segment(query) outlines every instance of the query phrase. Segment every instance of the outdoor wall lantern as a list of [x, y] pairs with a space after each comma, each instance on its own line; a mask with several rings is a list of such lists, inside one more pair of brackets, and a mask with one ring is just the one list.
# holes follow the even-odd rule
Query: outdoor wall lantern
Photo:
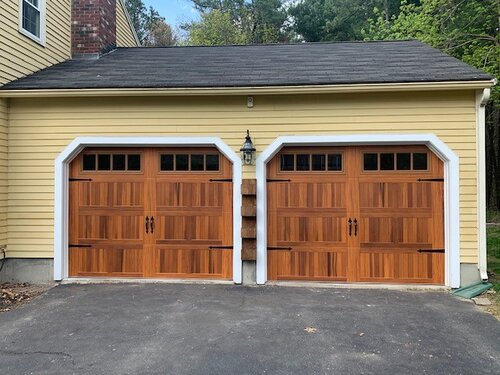
[[256, 150], [251, 139], [249, 132], [249, 130], [247, 130], [247, 134], [242, 148], [240, 149], [242, 161], [243, 161], [243, 165], [254, 165], [255, 161]]

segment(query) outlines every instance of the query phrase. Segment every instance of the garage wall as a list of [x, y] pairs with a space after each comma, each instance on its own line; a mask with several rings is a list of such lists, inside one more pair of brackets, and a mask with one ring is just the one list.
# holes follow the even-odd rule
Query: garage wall
[[[477, 227], [475, 97], [473, 91], [455, 92], [275, 96], [255, 96], [255, 108], [248, 109], [245, 96], [231, 97], [188, 98], [162, 97], [107, 99], [80, 98], [70, 99], [15, 99], [11, 100], [9, 155], [9, 236], [9, 257], [53, 257], [53, 160], [76, 136], [117, 135], [125, 136], [158, 135], [219, 136], [236, 151], [242, 146], [246, 129], [250, 131], [259, 153], [279, 135], [318, 134], [417, 133], [433, 133], [443, 140], [460, 156], [461, 168], [461, 262], [477, 264]], [[245, 168], [244, 178], [254, 178], [254, 168]]]
[[8, 102], [4, 99], [0, 99], [0, 247], [5, 246], [7, 241], [7, 181], [8, 175], [7, 156], [8, 146], [7, 142], [8, 134]]
[[71, 0], [60, 0], [46, 1], [46, 45], [42, 46], [28, 37], [19, 32], [19, 0], [2, 0], [0, 4], [0, 85], [63, 61], [71, 57]]

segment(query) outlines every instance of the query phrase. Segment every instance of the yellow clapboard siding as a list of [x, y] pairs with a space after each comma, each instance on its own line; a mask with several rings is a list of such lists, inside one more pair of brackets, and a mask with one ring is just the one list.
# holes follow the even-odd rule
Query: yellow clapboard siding
[[[7, 184], [8, 178], [8, 165], [4, 164], [4, 160], [8, 159], [8, 151], [7, 147], [0, 147], [0, 158], [3, 160], [0, 164], [0, 246], [4, 246], [7, 245], [7, 232], [8, 202], [8, 197], [6, 193], [8, 192]], [[6, 144], [8, 136], [8, 104], [6, 99], [0, 99], [0, 144]]]
[[127, 11], [122, 0], [116, 0], [116, 29], [117, 47], [137, 47], [139, 46], [134, 35], [134, 33], [128, 20], [126, 13]]
[[[477, 188], [475, 111], [474, 92], [456, 91], [457, 92], [364, 94], [258, 96], [252, 109], [246, 108], [246, 96], [198, 97], [98, 98], [58, 98], [12, 99], [10, 107], [8, 213], [9, 227], [9, 254], [17, 254], [44, 257], [51, 254], [53, 239], [53, 195], [54, 159], [76, 136], [134, 136], [219, 136], [237, 152], [241, 146], [245, 131], [249, 129], [259, 153], [280, 135], [321, 134], [385, 134], [434, 133], [460, 156], [461, 262], [477, 262]], [[244, 178], [254, 178], [254, 168], [244, 168]]]
[[0, 86], [14, 79], [19, 78], [70, 58], [71, 54], [71, 0], [55, 0], [46, 2], [46, 39], [44, 47], [19, 32], [19, 0], [5, 0], [0, 3], [0, 56], [4, 56], [0, 60]]

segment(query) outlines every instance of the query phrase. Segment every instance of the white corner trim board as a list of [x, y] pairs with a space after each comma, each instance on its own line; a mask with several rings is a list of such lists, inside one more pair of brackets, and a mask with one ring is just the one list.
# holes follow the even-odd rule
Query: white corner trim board
[[490, 89], [476, 90], [476, 120], [477, 164], [478, 170], [477, 179], [478, 203], [477, 201], [478, 211], [478, 243], [479, 259], [478, 266], [481, 280], [488, 280], [487, 267], [487, 246], [486, 223], [486, 156], [485, 133], [485, 108], [490, 96]]
[[215, 137], [80, 137], [73, 140], [55, 160], [55, 188], [54, 247], [54, 279], [59, 281], [68, 278], [68, 227], [69, 205], [69, 163], [86, 147], [138, 147], [142, 146], [161, 147], [165, 146], [172, 147], [201, 147], [214, 146], [233, 163], [233, 168], [233, 281], [239, 285], [242, 281], [242, 273], [241, 250], [242, 246], [241, 231], [242, 218], [241, 213], [242, 198], [241, 194], [242, 172], [242, 164], [239, 156], [219, 138]]
[[311, 136], [283, 136], [278, 138], [261, 153], [256, 162], [257, 177], [257, 284], [265, 284], [267, 280], [267, 207], [266, 164], [285, 146], [309, 146], [313, 145], [322, 146], [371, 145], [409, 145], [422, 144], [427, 146], [432, 151], [444, 162], [445, 176], [445, 195], [444, 199], [445, 213], [445, 285], [449, 287], [456, 288], [460, 286], [460, 242], [459, 195], [459, 158], [446, 144], [433, 134], [407, 134], [379, 135], [368, 134], [364, 135], [333, 135]]

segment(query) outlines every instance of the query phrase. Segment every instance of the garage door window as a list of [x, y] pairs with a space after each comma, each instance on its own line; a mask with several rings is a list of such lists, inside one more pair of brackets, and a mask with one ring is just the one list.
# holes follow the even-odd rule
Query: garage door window
[[338, 172], [342, 171], [342, 154], [338, 153], [332, 154], [323, 153], [305, 154], [282, 154], [280, 160], [280, 171], [285, 172], [295, 171], [296, 172], [317, 172], [321, 171]]
[[112, 154], [104, 153], [102, 154], [86, 154], [82, 155], [82, 171], [97, 171], [108, 172], [110, 171], [131, 172], [141, 171], [141, 154]]
[[219, 171], [220, 168], [219, 155], [215, 154], [160, 154], [160, 171], [165, 172], [176, 172], [198, 171], [202, 172], [209, 171]]
[[428, 154], [424, 152], [407, 153], [403, 152], [393, 153], [387, 152], [375, 153], [369, 152], [363, 154], [363, 171], [370, 171], [428, 171]]

